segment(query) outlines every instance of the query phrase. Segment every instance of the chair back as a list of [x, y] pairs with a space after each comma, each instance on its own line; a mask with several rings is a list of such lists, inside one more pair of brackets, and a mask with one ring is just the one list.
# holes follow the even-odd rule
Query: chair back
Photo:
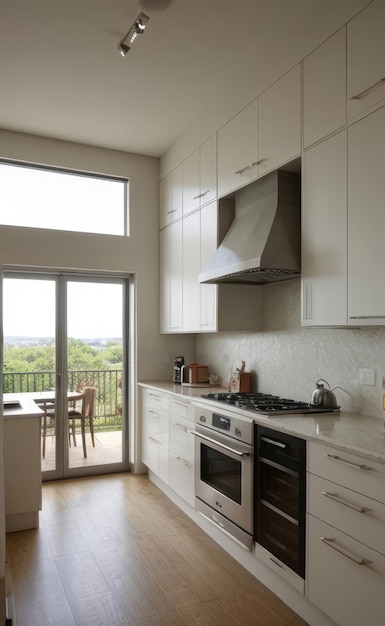
[[82, 410], [83, 417], [93, 417], [94, 415], [95, 400], [97, 388], [95, 387], [85, 387], [83, 391], [84, 394]]

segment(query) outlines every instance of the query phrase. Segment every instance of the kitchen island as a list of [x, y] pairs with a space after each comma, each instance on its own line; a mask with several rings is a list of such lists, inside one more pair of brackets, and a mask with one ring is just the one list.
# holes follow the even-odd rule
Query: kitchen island
[[29, 394], [4, 394], [4, 400], [15, 402], [15, 405], [4, 405], [3, 413], [4, 419], [4, 470], [5, 492], [5, 516], [6, 532], [11, 532], [39, 527], [39, 513], [42, 501], [41, 492], [41, 419], [43, 412], [37, 405]]

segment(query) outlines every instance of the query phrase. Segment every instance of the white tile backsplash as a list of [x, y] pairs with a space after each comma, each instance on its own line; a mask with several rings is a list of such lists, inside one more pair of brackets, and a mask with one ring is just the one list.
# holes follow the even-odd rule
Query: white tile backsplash
[[[231, 365], [239, 367], [242, 360], [246, 361], [246, 371], [252, 372], [252, 389], [308, 402], [319, 378], [325, 378], [335, 390], [337, 400], [343, 410], [353, 411], [381, 418], [385, 416], [382, 406], [382, 397], [385, 391], [382, 387], [382, 375], [385, 371], [385, 328], [339, 329], [302, 328], [300, 322], [301, 299], [300, 292], [300, 278], [277, 284], [264, 285], [263, 290], [263, 332], [249, 334], [223, 333], [196, 336], [196, 355], [208, 355], [207, 362], [211, 373], [217, 373], [227, 382]], [[376, 386], [366, 386], [359, 383], [359, 368], [375, 369]]]

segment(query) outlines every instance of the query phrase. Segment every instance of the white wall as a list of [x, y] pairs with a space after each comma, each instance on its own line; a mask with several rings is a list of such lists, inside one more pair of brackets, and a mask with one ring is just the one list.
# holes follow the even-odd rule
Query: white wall
[[[299, 400], [310, 401], [316, 382], [319, 378], [325, 378], [332, 387], [341, 387], [345, 391], [335, 390], [336, 397], [343, 410], [353, 411], [384, 419], [385, 415], [382, 406], [382, 398], [385, 391], [382, 387], [382, 376], [385, 371], [385, 328], [339, 329], [305, 328], [300, 326], [300, 279], [263, 286], [263, 332], [251, 334], [223, 333], [197, 336], [196, 353], [198, 361], [207, 361], [211, 373], [218, 373], [227, 382], [230, 365], [239, 366], [242, 359], [246, 361], [246, 370], [252, 372], [253, 391], [261, 391]], [[376, 376], [376, 386], [364, 386], [359, 383], [359, 368], [374, 368]]]
[[[128, 273], [133, 273], [135, 277], [135, 315], [133, 322], [132, 344], [136, 349], [136, 360], [132, 372], [132, 381], [141, 380], [167, 379], [171, 377], [173, 358], [179, 354], [189, 354], [193, 357], [194, 336], [160, 336], [159, 326], [159, 159], [120, 152], [0, 130], [0, 158], [11, 159], [130, 178], [130, 237], [122, 237], [0, 226], [0, 265], [43, 268], [76, 269]], [[131, 431], [131, 461], [136, 457], [137, 433]], [[135, 384], [132, 388], [132, 410], [135, 414]], [[38, 302], [34, 303], [28, 302], [27, 306], [39, 306]]]

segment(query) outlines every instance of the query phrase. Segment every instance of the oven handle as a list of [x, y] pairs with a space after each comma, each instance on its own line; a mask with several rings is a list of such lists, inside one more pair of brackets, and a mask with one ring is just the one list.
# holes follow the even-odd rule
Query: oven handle
[[190, 431], [192, 435], [193, 435], [214, 444], [224, 449], [241, 457], [246, 456], [250, 456], [250, 453], [246, 451], [241, 451], [237, 450], [218, 441], [214, 439], [202, 434], [195, 431]]

